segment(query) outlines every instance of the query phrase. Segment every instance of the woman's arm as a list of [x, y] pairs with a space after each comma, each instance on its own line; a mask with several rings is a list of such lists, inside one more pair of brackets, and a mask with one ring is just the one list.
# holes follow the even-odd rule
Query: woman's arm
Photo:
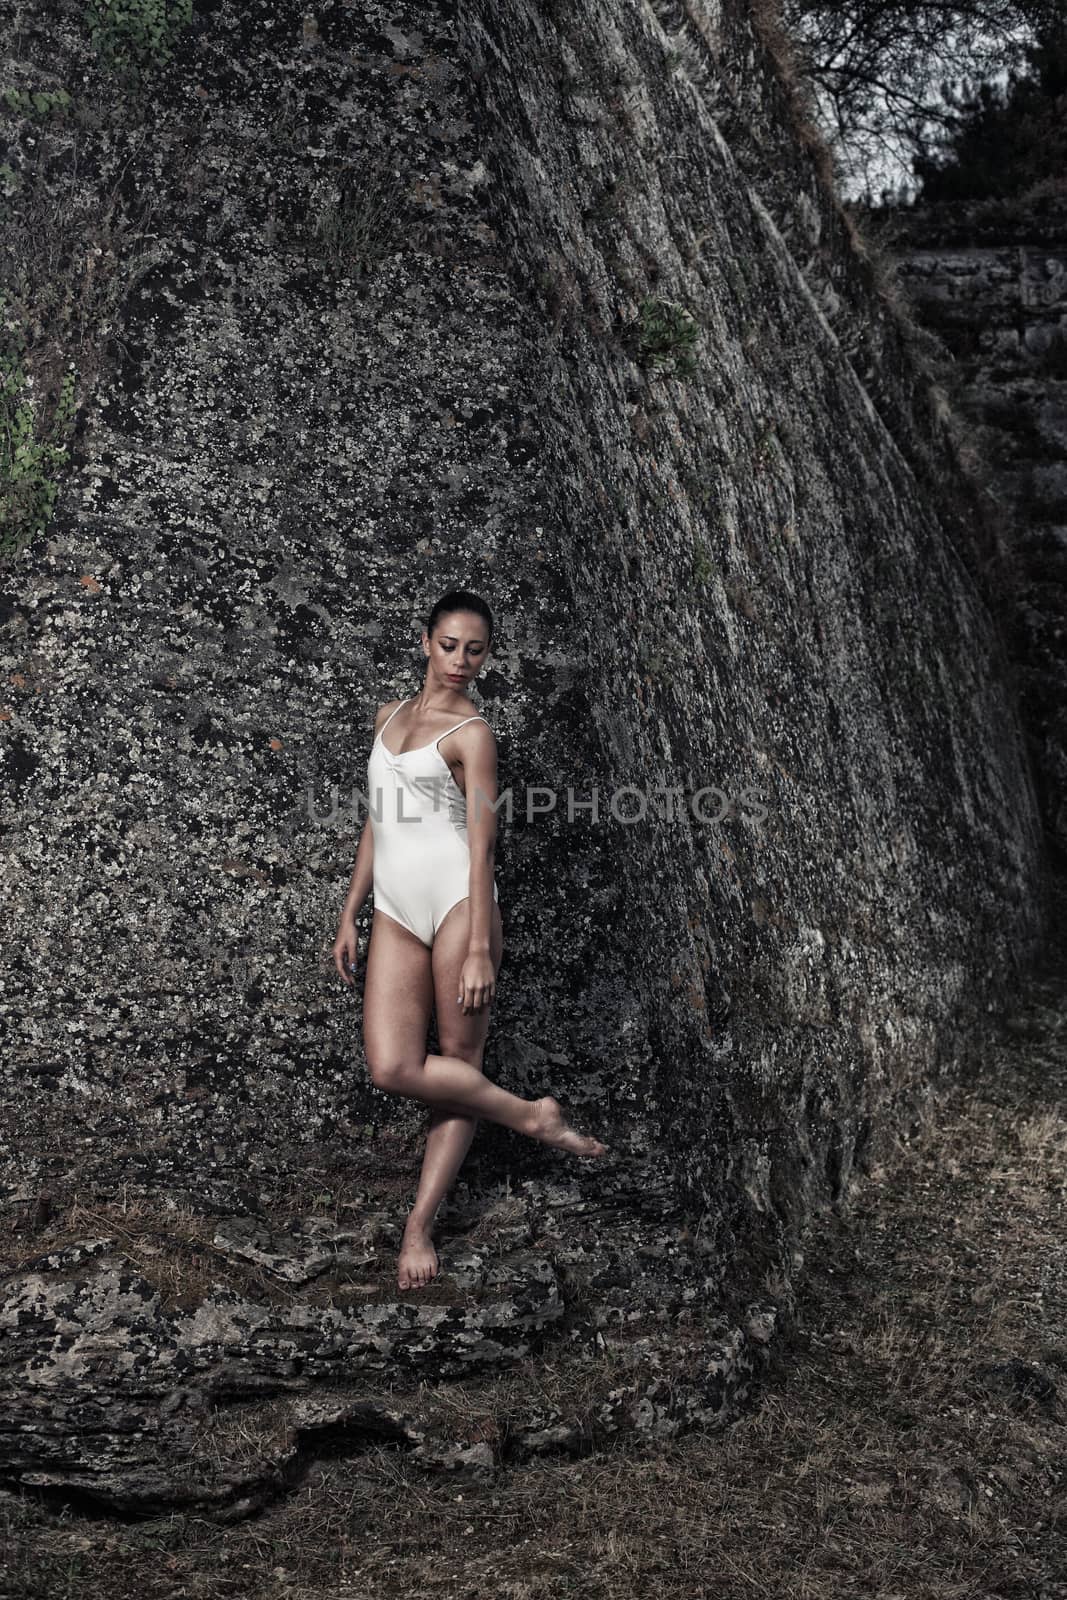
[[469, 935], [468, 956], [461, 973], [459, 998], [465, 1012], [478, 1009], [492, 997], [495, 976], [490, 954], [490, 935], [493, 901], [493, 881], [497, 820], [495, 805], [498, 793], [496, 740], [485, 723], [471, 723], [462, 732], [467, 735], [462, 752], [470, 856], [469, 879]]
[[369, 814], [365, 819], [358, 846], [354, 866], [340, 919], [341, 924], [354, 923], [371, 890], [373, 883], [373, 831]]
[[335, 968], [348, 987], [354, 984], [353, 972], [358, 963], [359, 935], [356, 918], [371, 889], [373, 878], [373, 835], [370, 818], [368, 814], [361, 834], [354, 867], [341, 915], [333, 949]]
[[[352, 968], [358, 957], [358, 934], [356, 919], [371, 890], [373, 883], [373, 831], [369, 814], [365, 819], [358, 846], [353, 870], [341, 914], [333, 951], [336, 969], [346, 983], [352, 985]], [[375, 719], [374, 733], [376, 737], [381, 724], [399, 702], [395, 699], [379, 709]]]

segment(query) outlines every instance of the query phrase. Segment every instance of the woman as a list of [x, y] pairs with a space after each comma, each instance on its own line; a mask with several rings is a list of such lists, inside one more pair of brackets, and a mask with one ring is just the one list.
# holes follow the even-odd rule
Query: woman
[[[333, 953], [341, 979], [352, 985], [358, 947], [357, 915], [373, 886], [375, 904], [366, 964], [364, 995], [364, 1046], [372, 1081], [381, 1089], [425, 1102], [433, 1108], [418, 1189], [404, 1233], [398, 1264], [399, 1288], [420, 1287], [437, 1276], [439, 1262], [430, 1234], [437, 1209], [467, 1154], [480, 1116], [581, 1156], [602, 1156], [606, 1146], [569, 1128], [553, 1096], [527, 1101], [487, 1081], [481, 1066], [504, 937], [494, 878], [497, 784], [496, 742], [487, 722], [472, 710], [466, 690], [486, 665], [492, 638], [492, 613], [480, 596], [452, 589], [436, 601], [421, 637], [427, 668], [420, 694], [380, 707], [368, 768], [368, 818], [364, 824]], [[426, 1037], [432, 1005], [436, 1010], [440, 1054], [426, 1054]]]

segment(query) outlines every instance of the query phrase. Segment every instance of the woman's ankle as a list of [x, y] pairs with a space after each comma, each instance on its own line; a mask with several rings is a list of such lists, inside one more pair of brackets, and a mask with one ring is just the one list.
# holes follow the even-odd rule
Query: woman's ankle
[[546, 1107], [545, 1103], [546, 1097], [539, 1097], [529, 1103], [529, 1111], [527, 1123], [523, 1130], [530, 1137], [539, 1137], [544, 1128]]

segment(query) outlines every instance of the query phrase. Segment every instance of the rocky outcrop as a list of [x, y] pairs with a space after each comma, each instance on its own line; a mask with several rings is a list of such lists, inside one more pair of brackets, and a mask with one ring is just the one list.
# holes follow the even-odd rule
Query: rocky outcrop
[[[706, 1238], [686, 1223], [652, 1177], [634, 1191], [635, 1151], [625, 1172], [593, 1183], [544, 1177], [490, 1203], [463, 1183], [441, 1222], [441, 1276], [419, 1294], [397, 1297], [395, 1267], [401, 1224], [373, 1188], [352, 1190], [341, 1203], [358, 1225], [344, 1229], [324, 1214], [272, 1225], [261, 1215], [236, 1215], [233, 1194], [212, 1223], [204, 1214], [125, 1216], [115, 1234], [79, 1238], [20, 1261], [3, 1283], [0, 1449], [3, 1479], [91, 1507], [140, 1516], [171, 1504], [202, 1507], [223, 1520], [248, 1515], [294, 1490], [309, 1459], [331, 1449], [354, 1453], [387, 1439], [433, 1470], [484, 1475], [544, 1452], [586, 1453], [620, 1432], [667, 1438], [690, 1426], [719, 1426], [743, 1404], [786, 1312], [785, 1299], [726, 1310], [715, 1292], [718, 1269]], [[433, 1383], [459, 1378], [476, 1398], [475, 1414], [433, 1404]], [[535, 1376], [546, 1362], [554, 1368], [556, 1400]], [[15, 1194], [8, 1207], [29, 1204], [29, 1195]]]
[[950, 379], [954, 403], [972, 427], [986, 492], [1014, 553], [1010, 637], [1020, 680], [1022, 710], [1046, 829], [1063, 862], [1067, 857], [1067, 197], [1052, 194], [1034, 198], [932, 205], [901, 211], [888, 218], [899, 277], [923, 325], [938, 336], [952, 360]]
[[[94, 147], [98, 178], [151, 195], [153, 258], [129, 292], [53, 526], [5, 574], [6, 1082], [6, 1477], [126, 1505], [217, 1492], [193, 1471], [196, 1411], [213, 1398], [310, 1390], [242, 1488], [239, 1442], [218, 1445], [226, 1504], [265, 1493], [310, 1427], [422, 1440], [425, 1423], [401, 1398], [413, 1378], [565, 1360], [615, 1323], [623, 1372], [584, 1407], [512, 1415], [510, 1436], [564, 1448], [620, 1421], [661, 1432], [736, 1406], [790, 1303], [808, 1220], [826, 1202], [845, 1204], [873, 1151], [921, 1111], [928, 1084], [982, 1048], [982, 1021], [1043, 935], [1042, 838], [1004, 650], [989, 604], [991, 552], [968, 542], [965, 495], [905, 340], [842, 220], [746, 6], [531, 6], [497, 0], [463, 7], [223, 4], [200, 17], [129, 134], [117, 99]], [[433, 1295], [401, 1304], [364, 1225], [399, 1220], [414, 1183], [423, 1113], [371, 1088], [359, 1054], [359, 998], [341, 988], [328, 957], [361, 823], [342, 802], [362, 783], [374, 707], [416, 687], [417, 626], [438, 592], [455, 581], [486, 593], [501, 620], [501, 644], [479, 687], [513, 798], [497, 861], [507, 947], [486, 1070], [517, 1093], [557, 1092], [612, 1148], [590, 1171], [485, 1126], [465, 1170], [467, 1203]], [[98, 93], [72, 14], [63, 26], [27, 22], [24, 46], [86, 96]], [[502, 1181], [523, 1191], [517, 1239], [489, 1223], [490, 1260], [469, 1242]], [[154, 1260], [193, 1302], [168, 1309], [148, 1273]], [[317, 1195], [332, 1208], [352, 1175], [349, 1212], [321, 1232]], [[235, 1290], [212, 1280], [237, 1260], [265, 1275]], [[155, 1232], [131, 1232], [129, 1207], [149, 1207]], [[536, 785], [558, 796], [547, 813], [526, 804]], [[184, 1247], [169, 1209], [198, 1218]]]

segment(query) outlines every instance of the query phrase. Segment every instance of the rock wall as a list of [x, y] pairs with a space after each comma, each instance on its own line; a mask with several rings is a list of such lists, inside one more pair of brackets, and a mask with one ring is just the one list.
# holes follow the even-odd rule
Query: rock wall
[[954, 362], [951, 380], [955, 404], [978, 438], [985, 490], [1014, 553], [1010, 639], [1020, 681], [1022, 710], [1045, 828], [1061, 864], [1067, 857], [1067, 197], [1048, 195], [1042, 199], [942, 204], [894, 213], [889, 219], [898, 273], [923, 324], [939, 337]]
[[[1041, 924], [1040, 889], [1030, 867], [1041, 856], [1029, 772], [1018, 738], [979, 778], [961, 779], [981, 738], [952, 722], [961, 705], [977, 716], [994, 679], [1013, 727], [1003, 648], [985, 607], [997, 591], [997, 560], [939, 424], [936, 401], [821, 175], [818, 147], [804, 140], [786, 87], [771, 69], [748, 9], [664, 6], [584, 15], [509, 8], [473, 34], [514, 276], [541, 288], [557, 352], [548, 386], [561, 547], [595, 663], [596, 724], [610, 730], [640, 701], [614, 742], [617, 764], [662, 781], [719, 781], [733, 798], [751, 790], [770, 804], [766, 822], [749, 825], [740, 806], [724, 825], [630, 829], [639, 872], [651, 872], [658, 893], [623, 924], [628, 948], [644, 948], [650, 919], [681, 1004], [642, 998], [657, 1070], [641, 1091], [676, 1155], [690, 1201], [724, 1217], [722, 1195], [758, 1196], [779, 1218], [842, 1186], [886, 1101], [917, 1082], [907, 1064], [955, 1053], [936, 1016], [964, 1036], [975, 984], [1003, 972], [1003, 954], [968, 970], [976, 928], [993, 926], [977, 884], [956, 877], [966, 835], [1005, 803], [978, 799], [1022, 785], [1026, 843], [1019, 840], [1021, 943]], [[698, 381], [649, 380], [618, 352], [648, 293], [689, 306], [704, 328]], [[948, 656], [984, 662], [992, 677], [946, 694]], [[696, 1010], [708, 1028], [702, 1045], [684, 1005], [688, 964], [705, 975]], [[656, 672], [634, 671], [652, 617]], [[737, 1241], [724, 1219], [718, 1245], [727, 1257]]]
[[[820, 172], [820, 161], [746, 5], [369, 5], [221, 5], [205, 15], [160, 77], [133, 138], [114, 99], [95, 146], [94, 180], [151, 196], [153, 258], [123, 303], [110, 366], [82, 416], [75, 463], [52, 527], [4, 576], [7, 1203], [41, 1219], [40, 1189], [270, 1217], [282, 1190], [308, 1206], [328, 1156], [400, 1211], [413, 1183], [423, 1112], [372, 1089], [360, 1055], [359, 999], [341, 988], [328, 958], [362, 820], [329, 805], [362, 783], [375, 706], [418, 687], [418, 624], [439, 591], [457, 581], [489, 596], [502, 639], [479, 689], [516, 802], [498, 856], [506, 951], [486, 1071], [516, 1092], [556, 1092], [613, 1146], [609, 1163], [580, 1171], [497, 1129], [482, 1129], [464, 1182], [516, 1181], [534, 1211], [528, 1236], [592, 1263], [622, 1322], [641, 1294], [631, 1242], [643, 1218], [682, 1217], [684, 1243], [649, 1242], [674, 1284], [669, 1308], [789, 1290], [813, 1207], [846, 1199], [865, 1162], [918, 1112], [928, 1083], [981, 1048], [983, 1020], [1040, 942], [1045, 915], [1041, 832], [1003, 644], [988, 604], [996, 555], [976, 536], [933, 401]], [[24, 36], [81, 94], [102, 94], [71, 16]], [[692, 368], [654, 365], [654, 319], [678, 305], [699, 329]], [[560, 794], [550, 816], [524, 814], [530, 785]], [[11, 1303], [16, 1321], [41, 1288], [31, 1274]], [[566, 816], [566, 789], [602, 810]]]

